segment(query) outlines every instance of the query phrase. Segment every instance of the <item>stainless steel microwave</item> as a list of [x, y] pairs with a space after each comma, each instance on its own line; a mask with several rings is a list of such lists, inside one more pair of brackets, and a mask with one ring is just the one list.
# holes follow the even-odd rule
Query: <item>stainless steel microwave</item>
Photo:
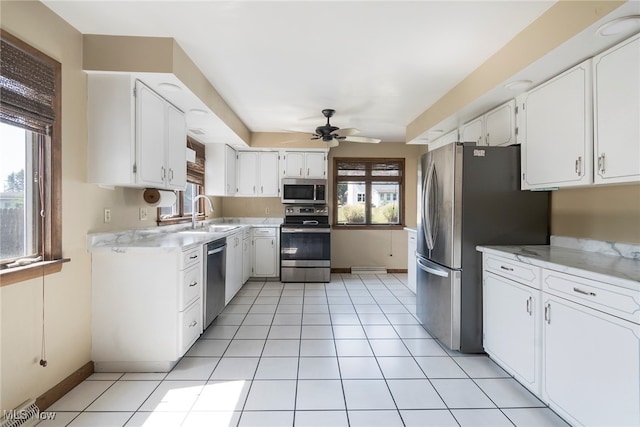
[[326, 204], [327, 191], [327, 180], [323, 179], [310, 179], [288, 178], [282, 178], [282, 203], [287, 204]]

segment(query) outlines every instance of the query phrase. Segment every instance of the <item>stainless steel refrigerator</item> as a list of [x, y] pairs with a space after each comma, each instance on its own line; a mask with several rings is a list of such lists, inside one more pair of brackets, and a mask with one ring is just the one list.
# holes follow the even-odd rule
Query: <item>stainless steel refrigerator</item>
[[478, 353], [483, 351], [482, 338], [482, 277], [481, 254], [476, 251], [476, 245], [549, 244], [549, 192], [520, 191], [520, 146], [495, 147], [477, 146], [473, 143], [457, 143], [443, 146], [421, 156], [418, 172], [419, 194], [418, 201], [417, 287], [417, 316], [426, 330], [450, 348], [465, 353]]

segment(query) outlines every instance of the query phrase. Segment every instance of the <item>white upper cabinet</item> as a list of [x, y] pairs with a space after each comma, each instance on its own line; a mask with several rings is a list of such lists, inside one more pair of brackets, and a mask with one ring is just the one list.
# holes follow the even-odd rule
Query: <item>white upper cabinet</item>
[[486, 145], [483, 138], [484, 132], [483, 127], [484, 117], [482, 116], [463, 125], [460, 130], [460, 140], [466, 142], [475, 142], [479, 145]]
[[225, 144], [205, 144], [205, 191], [207, 195], [224, 196], [231, 196], [235, 195], [236, 189], [236, 150]]
[[512, 100], [492, 110], [485, 114], [485, 144], [491, 146], [506, 146], [516, 143], [515, 126], [515, 100]]
[[640, 34], [593, 58], [594, 82], [594, 166], [596, 183], [614, 183], [640, 181]]
[[586, 185], [593, 182], [592, 156], [593, 150], [591, 87], [591, 61], [587, 60], [517, 98], [518, 112], [517, 118], [519, 131], [518, 136], [522, 145], [522, 189], [529, 189], [555, 187], [566, 187]]
[[253, 196], [257, 195], [256, 188], [256, 184], [258, 177], [258, 152], [252, 151], [239, 151], [237, 154], [236, 174], [237, 190], [236, 195], [241, 196]]
[[236, 177], [237, 187], [237, 191], [236, 195], [243, 196], [277, 197], [279, 194], [279, 156], [277, 151], [237, 151], [237, 173]]
[[298, 151], [284, 151], [282, 157], [283, 157], [282, 168], [282, 176], [290, 178], [312, 178], [327, 179], [327, 154], [323, 151], [308, 152]]
[[471, 142], [475, 142], [479, 145], [502, 146], [510, 145], [515, 143], [515, 99], [504, 104], [463, 125], [460, 129], [460, 141]]
[[186, 121], [183, 113], [141, 82], [126, 74], [88, 74], [88, 102], [87, 107], [89, 129], [88, 136], [88, 181], [101, 184], [134, 187], [147, 187], [171, 189], [183, 189], [186, 183]]

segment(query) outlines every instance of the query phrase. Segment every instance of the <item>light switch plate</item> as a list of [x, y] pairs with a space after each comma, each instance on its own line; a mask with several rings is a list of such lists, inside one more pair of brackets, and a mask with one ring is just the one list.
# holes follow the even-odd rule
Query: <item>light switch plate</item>
[[111, 210], [107, 208], [105, 208], [104, 211], [104, 223], [108, 223], [111, 222]]

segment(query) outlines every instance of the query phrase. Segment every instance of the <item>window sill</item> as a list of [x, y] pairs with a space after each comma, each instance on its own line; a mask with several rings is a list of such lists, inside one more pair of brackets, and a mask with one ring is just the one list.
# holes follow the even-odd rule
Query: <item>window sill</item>
[[[189, 216], [178, 217], [174, 217], [158, 220], [156, 221], [158, 226], [169, 225], [173, 225], [175, 224], [191, 222], [192, 218], [190, 214]], [[206, 215], [201, 214], [197, 216], [196, 221], [201, 221], [206, 219]]]
[[23, 266], [0, 270], [0, 287], [17, 283], [46, 275], [58, 273], [62, 270], [62, 264], [71, 261], [67, 258], [55, 260], [39, 262]]
[[342, 230], [404, 230], [405, 225], [351, 225], [339, 224], [335, 224], [331, 226], [333, 229]]

